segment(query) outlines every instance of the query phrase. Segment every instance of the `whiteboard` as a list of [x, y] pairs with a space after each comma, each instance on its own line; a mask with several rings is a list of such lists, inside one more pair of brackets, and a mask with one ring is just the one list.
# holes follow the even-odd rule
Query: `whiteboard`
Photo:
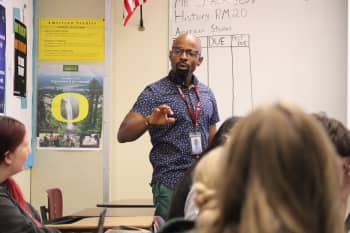
[[204, 61], [197, 69], [195, 73], [200, 80], [211, 87], [217, 99], [220, 116], [222, 120], [232, 115], [243, 115], [260, 103], [281, 99], [285, 99], [301, 105], [305, 110], [315, 112], [323, 111], [345, 122], [346, 116], [347, 36], [347, 0], [342, 0], [230, 0], [169, 0], [169, 49], [171, 49], [172, 40], [182, 32], [191, 32], [201, 39]]

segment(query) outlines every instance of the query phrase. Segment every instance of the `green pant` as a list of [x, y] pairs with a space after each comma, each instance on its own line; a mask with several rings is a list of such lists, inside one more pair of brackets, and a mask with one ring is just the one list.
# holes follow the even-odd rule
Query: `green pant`
[[154, 183], [152, 186], [153, 200], [153, 202], [155, 206], [155, 216], [160, 216], [165, 220], [166, 220], [168, 215], [168, 211], [170, 204], [173, 191], [173, 190], [169, 188], [162, 184], [158, 183]]

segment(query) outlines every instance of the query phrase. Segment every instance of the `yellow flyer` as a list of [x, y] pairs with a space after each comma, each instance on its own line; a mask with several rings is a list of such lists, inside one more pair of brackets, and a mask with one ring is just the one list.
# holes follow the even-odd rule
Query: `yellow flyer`
[[38, 60], [41, 61], [104, 61], [104, 19], [86, 18], [40, 18], [39, 23], [38, 50]]

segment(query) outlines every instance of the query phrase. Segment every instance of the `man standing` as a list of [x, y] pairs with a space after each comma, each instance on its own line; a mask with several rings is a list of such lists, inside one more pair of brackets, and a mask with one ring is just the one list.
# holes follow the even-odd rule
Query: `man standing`
[[194, 145], [194, 141], [201, 143], [201, 148], [205, 149], [213, 137], [216, 131], [216, 124], [219, 120], [217, 106], [215, 98], [211, 90], [197, 79], [193, 73], [203, 60], [200, 41], [197, 37], [187, 33], [179, 35], [174, 41], [172, 49], [169, 53], [169, 58], [171, 62], [171, 70], [167, 76], [158, 81], [147, 86], [139, 96], [136, 102], [121, 124], [118, 133], [118, 141], [122, 143], [136, 140], [148, 130], [151, 138], [151, 142], [153, 147], [150, 153], [150, 160], [153, 167], [153, 171], [151, 185], [152, 187], [153, 199], [156, 209], [155, 215], [159, 215], [166, 219], [172, 192], [177, 182], [187, 168], [189, 168], [201, 151], [197, 151], [198, 145]]

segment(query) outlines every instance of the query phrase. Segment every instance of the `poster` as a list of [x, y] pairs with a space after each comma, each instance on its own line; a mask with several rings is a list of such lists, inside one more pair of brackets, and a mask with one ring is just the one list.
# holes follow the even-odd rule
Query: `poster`
[[27, 93], [26, 94], [26, 89], [27, 57], [27, 37], [26, 26], [22, 23], [19, 20], [15, 19], [14, 30], [15, 35], [15, 39], [14, 62], [14, 95], [17, 96], [26, 97]]
[[1, 5], [0, 6], [0, 114], [3, 114], [5, 111], [5, 76], [6, 64], [5, 60], [6, 42], [6, 20], [5, 7]]
[[40, 18], [39, 23], [38, 60], [41, 61], [104, 61], [104, 19], [76, 18]]
[[38, 148], [55, 149], [100, 149], [100, 143], [102, 124], [103, 88], [103, 64], [56, 64], [40, 63], [38, 70], [38, 107], [37, 111], [38, 143]]

